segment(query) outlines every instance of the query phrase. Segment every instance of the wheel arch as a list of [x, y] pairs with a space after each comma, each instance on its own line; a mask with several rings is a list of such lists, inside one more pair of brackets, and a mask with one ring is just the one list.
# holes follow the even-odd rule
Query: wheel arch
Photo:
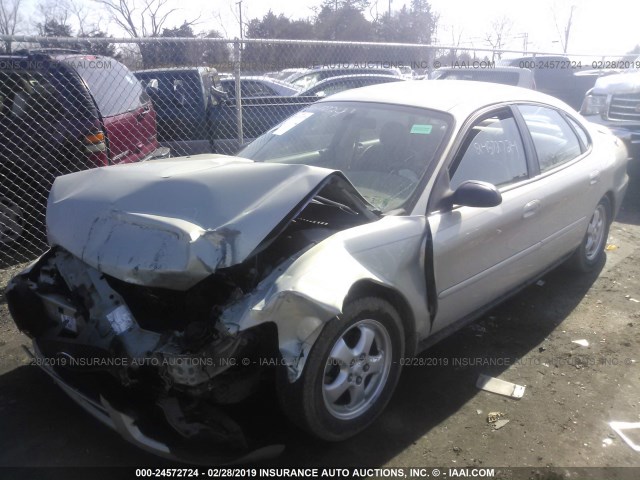
[[407, 300], [399, 291], [391, 287], [373, 281], [369, 279], [362, 279], [353, 284], [346, 296], [342, 308], [342, 312], [348, 303], [356, 299], [371, 296], [377, 297], [387, 301], [397, 310], [401, 320], [404, 332], [405, 342], [405, 352], [408, 357], [414, 355], [417, 349], [417, 336], [415, 318]]

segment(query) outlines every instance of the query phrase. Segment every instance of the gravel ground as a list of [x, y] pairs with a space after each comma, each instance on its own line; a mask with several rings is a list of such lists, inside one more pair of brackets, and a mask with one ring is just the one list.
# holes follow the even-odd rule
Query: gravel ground
[[[640, 467], [640, 457], [613, 432], [608, 421], [640, 422], [640, 302], [640, 249], [640, 182], [637, 177], [631, 184], [623, 209], [611, 229], [606, 266], [598, 273], [581, 277], [560, 268], [478, 320], [421, 355], [414, 366], [405, 367], [397, 390], [387, 410], [371, 428], [351, 440], [337, 444], [326, 444], [312, 439], [287, 424], [269, 394], [255, 403], [258, 427], [275, 431], [287, 443], [284, 455], [261, 466], [277, 467], [392, 467], [396, 466], [465, 467], [528, 467], [527, 472], [544, 467]], [[171, 466], [166, 462], [132, 447], [77, 407], [38, 368], [31, 366], [21, 346], [28, 341], [16, 329], [9, 316], [4, 298], [0, 293], [0, 466]], [[480, 372], [526, 386], [524, 397], [518, 401], [477, 389], [475, 383]], [[497, 430], [486, 421], [489, 412], [502, 412], [509, 423]], [[15, 265], [0, 271], [0, 288], [23, 266]], [[583, 339], [588, 341], [588, 348], [572, 342]]]

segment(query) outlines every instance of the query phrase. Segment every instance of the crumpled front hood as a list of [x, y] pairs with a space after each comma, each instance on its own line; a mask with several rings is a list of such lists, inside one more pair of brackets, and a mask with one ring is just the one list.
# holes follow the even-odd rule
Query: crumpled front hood
[[241, 263], [301, 202], [311, 195], [328, 176], [341, 174], [325, 169], [301, 165], [255, 163], [245, 159], [206, 154], [198, 156], [100, 168], [75, 173], [57, 178], [49, 196], [47, 215], [48, 241], [53, 246], [58, 245], [100, 271], [127, 282], [149, 286], [186, 290], [218, 269]]
[[620, 94], [640, 92], [640, 71], [633, 71], [635, 72], [624, 73], [601, 77], [597, 80], [592, 91], [595, 94]]

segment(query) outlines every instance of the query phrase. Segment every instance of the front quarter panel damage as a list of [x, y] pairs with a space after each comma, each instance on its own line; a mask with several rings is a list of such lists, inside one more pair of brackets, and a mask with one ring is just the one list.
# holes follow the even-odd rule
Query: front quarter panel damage
[[396, 217], [390, 216], [373, 223], [362, 225], [335, 234], [296, 258], [288, 261], [261, 282], [251, 294], [245, 296], [223, 313], [222, 320], [231, 330], [244, 330], [266, 322], [277, 324], [279, 349], [288, 368], [289, 380], [294, 381], [300, 376], [310, 350], [325, 324], [342, 313], [346, 301], [356, 285], [366, 282], [401, 295], [409, 308], [411, 317], [408, 328], [415, 328], [415, 333], [424, 336], [429, 332], [430, 322], [427, 306], [424, 269], [425, 217]]

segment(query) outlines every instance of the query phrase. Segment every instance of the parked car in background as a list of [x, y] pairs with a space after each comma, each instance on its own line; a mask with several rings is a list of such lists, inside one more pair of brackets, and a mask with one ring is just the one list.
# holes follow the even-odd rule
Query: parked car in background
[[489, 82], [521, 87], [525, 88], [536, 89], [533, 73], [530, 69], [515, 67], [498, 67], [482, 69], [478, 68], [450, 67], [441, 67], [433, 72], [431, 79], [438, 80], [465, 80]]
[[175, 156], [211, 152], [213, 135], [212, 130], [214, 110], [218, 105], [221, 97], [220, 82], [216, 69], [207, 67], [189, 67], [185, 68], [155, 69], [136, 71], [135, 76], [142, 82], [153, 101], [157, 112], [158, 130], [158, 138], [162, 145], [169, 147]]
[[169, 156], [169, 149], [158, 147], [155, 113], [151, 101], [139, 82], [127, 68], [113, 58], [66, 52], [41, 50], [0, 56], [0, 201], [0, 246], [21, 239], [28, 226], [33, 232], [29, 236], [29, 241], [35, 241], [38, 229], [43, 227], [44, 204], [52, 181], [58, 175], [92, 167], [131, 162]]
[[[241, 98], [255, 97], [276, 96], [276, 95], [285, 96], [289, 96], [297, 94], [300, 90], [289, 83], [264, 76], [240, 76]], [[230, 99], [236, 98], [236, 90], [235, 77], [222, 79], [220, 82], [221, 89], [227, 94]]]
[[337, 76], [361, 74], [378, 74], [402, 77], [402, 72], [396, 68], [387, 68], [379, 67], [374, 65], [365, 67], [353, 65], [354, 66], [320, 66], [308, 69], [286, 78], [286, 81], [303, 90], [309, 89], [319, 82], [327, 78]]
[[626, 144], [630, 157], [634, 161], [629, 165], [636, 171], [640, 171], [640, 68], [623, 73], [599, 78], [592, 89], [587, 92], [581, 110], [582, 115], [589, 121], [606, 126]]
[[216, 152], [228, 154], [234, 154], [245, 144], [251, 141], [296, 112], [319, 99], [338, 92], [354, 88], [381, 83], [404, 81], [404, 77], [379, 74], [358, 74], [330, 77], [320, 81], [309, 89], [299, 92], [292, 96], [248, 97], [242, 99], [243, 123], [244, 138], [241, 144], [234, 135], [237, 130], [237, 114], [235, 108], [235, 98], [225, 102], [216, 110], [214, 134], [215, 138], [214, 143]]
[[312, 87], [306, 90], [301, 91], [296, 95], [303, 96], [310, 96], [325, 97], [345, 90], [383, 83], [402, 81], [406, 80], [402, 77], [378, 74], [356, 74], [354, 75], [345, 75], [327, 78], [317, 83]]
[[270, 77], [279, 80], [286, 81], [290, 77], [296, 74], [303, 72], [307, 70], [306, 68], [288, 68], [275, 72], [271, 72], [266, 75]]
[[[201, 450], [226, 462], [260, 446], [248, 442], [239, 423], [248, 413], [242, 401], [254, 394], [265, 378], [274, 383], [286, 417], [313, 435], [332, 442], [348, 438], [367, 428], [382, 412], [395, 390], [404, 360], [429, 347], [566, 260], [580, 272], [592, 271], [602, 265], [609, 226], [621, 204], [628, 183], [625, 147], [605, 129], [585, 121], [562, 101], [529, 89], [461, 81], [419, 81], [377, 85], [343, 92], [307, 107], [251, 143], [236, 157], [209, 155], [74, 173], [57, 179], [51, 193], [47, 218], [51, 250], [10, 281], [5, 296], [17, 327], [32, 338], [36, 361], [78, 404], [134, 444], [170, 459]], [[63, 358], [72, 369], [50, 360]]]
[[[223, 91], [215, 69], [206, 67], [197, 68], [157, 69], [134, 72], [136, 76], [146, 85], [158, 113], [158, 135], [161, 143], [170, 147], [174, 155], [190, 155], [213, 152], [229, 154], [236, 153], [243, 143], [238, 138], [238, 114], [236, 108], [236, 100]], [[252, 97], [242, 98], [243, 129], [246, 141], [256, 137], [305, 106], [317, 100], [317, 97], [301, 97], [276, 95], [267, 97]]]
[[560, 99], [575, 109], [579, 110], [585, 94], [595, 83], [598, 77], [606, 73], [600, 70], [593, 70], [590, 65], [584, 65], [579, 61], [575, 61], [566, 56], [558, 55], [543, 55], [539, 56], [525, 56], [497, 61], [497, 66], [509, 66], [530, 69], [533, 73], [537, 90]]

